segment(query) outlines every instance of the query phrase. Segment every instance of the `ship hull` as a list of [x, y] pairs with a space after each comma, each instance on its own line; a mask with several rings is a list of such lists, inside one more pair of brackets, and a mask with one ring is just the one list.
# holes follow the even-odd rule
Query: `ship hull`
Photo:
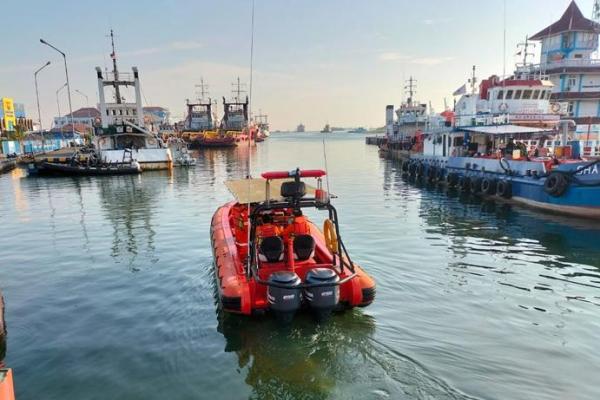
[[[562, 214], [576, 217], [600, 219], [600, 164], [587, 161], [575, 162], [552, 168], [548, 165], [538, 161], [504, 161], [504, 167], [500, 164], [501, 160], [465, 157], [444, 157], [426, 156], [405, 151], [396, 151], [393, 158], [400, 160], [403, 174], [420, 179], [453, 187], [463, 192], [487, 198], [492, 198], [514, 203], [543, 211]], [[566, 180], [563, 190], [556, 192], [550, 190], [548, 179], [557, 174], [564, 176]], [[481, 182], [485, 179], [495, 185], [490, 192], [482, 191]], [[509, 188], [508, 193], [500, 193], [495, 189], [500, 181]], [[456, 180], [453, 184], [447, 177], [453, 173]]]

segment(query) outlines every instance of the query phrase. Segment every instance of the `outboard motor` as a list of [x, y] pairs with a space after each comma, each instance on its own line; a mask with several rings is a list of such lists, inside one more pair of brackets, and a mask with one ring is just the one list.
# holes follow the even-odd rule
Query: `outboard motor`
[[271, 274], [268, 279], [269, 283], [276, 283], [281, 287], [272, 286], [268, 286], [267, 293], [267, 297], [270, 309], [273, 312], [277, 319], [285, 323], [289, 323], [293, 318], [296, 311], [301, 307], [302, 295], [300, 287], [301, 280], [296, 273], [289, 271], [279, 271]]
[[333, 310], [337, 305], [339, 301], [339, 285], [336, 284], [341, 280], [334, 270], [327, 268], [312, 268], [306, 275], [305, 282], [307, 285], [314, 284], [319, 284], [319, 286], [311, 287], [307, 287], [303, 293], [318, 320], [322, 321], [328, 318]]

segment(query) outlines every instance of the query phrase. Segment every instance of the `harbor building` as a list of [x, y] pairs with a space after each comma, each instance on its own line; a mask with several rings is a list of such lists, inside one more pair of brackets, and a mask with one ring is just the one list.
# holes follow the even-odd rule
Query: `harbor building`
[[541, 42], [540, 64], [526, 65], [521, 67], [546, 75], [554, 85], [551, 100], [561, 105], [562, 114], [576, 122], [578, 133], [600, 132], [600, 59], [594, 55], [598, 49], [598, 38], [600, 34], [600, 24], [584, 16], [576, 3], [572, 1], [559, 20], [550, 25], [531, 36], [529, 40]]
[[76, 126], [81, 125], [86, 125], [90, 131], [93, 131], [95, 125], [98, 125], [100, 121], [100, 113], [98, 109], [94, 107], [85, 107], [77, 110], [73, 111], [73, 117], [71, 122], [71, 114], [67, 114], [63, 116], [59, 116], [54, 118], [54, 127], [59, 129], [63, 128], [67, 125], [71, 126], [72, 121]]

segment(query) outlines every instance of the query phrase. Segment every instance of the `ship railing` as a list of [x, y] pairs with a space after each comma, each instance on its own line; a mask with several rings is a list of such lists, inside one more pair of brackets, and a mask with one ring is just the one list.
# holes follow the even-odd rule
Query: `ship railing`
[[572, 67], [600, 67], [600, 59], [593, 58], [595, 59], [589, 58], [591, 59], [572, 59], [552, 60], [548, 60], [546, 63], [530, 64], [526, 66], [520, 65], [517, 66], [517, 71], [519, 71], [519, 68], [528, 68], [535, 71], [545, 71], [551, 69], [557, 68]]
[[[134, 77], [133, 73], [129, 72], [119, 72], [118, 75], [118, 80], [121, 81], [129, 81], [133, 82], [134, 81]], [[105, 80], [114, 81], [115, 79], [116, 81], [114, 72], [108, 72], [104, 75], [106, 76]]]

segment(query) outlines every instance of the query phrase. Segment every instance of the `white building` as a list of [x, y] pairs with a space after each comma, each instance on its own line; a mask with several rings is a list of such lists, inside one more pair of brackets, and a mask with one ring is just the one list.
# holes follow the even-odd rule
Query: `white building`
[[587, 132], [589, 124], [600, 124], [600, 59], [593, 58], [593, 53], [598, 50], [598, 37], [600, 33], [600, 24], [584, 17], [576, 3], [572, 1], [560, 19], [554, 23], [535, 34], [529, 39], [541, 42], [540, 64], [532, 66], [535, 70], [548, 75], [554, 86], [551, 101], [566, 103], [566, 110], [569, 117], [575, 120], [578, 125], [578, 130]]

